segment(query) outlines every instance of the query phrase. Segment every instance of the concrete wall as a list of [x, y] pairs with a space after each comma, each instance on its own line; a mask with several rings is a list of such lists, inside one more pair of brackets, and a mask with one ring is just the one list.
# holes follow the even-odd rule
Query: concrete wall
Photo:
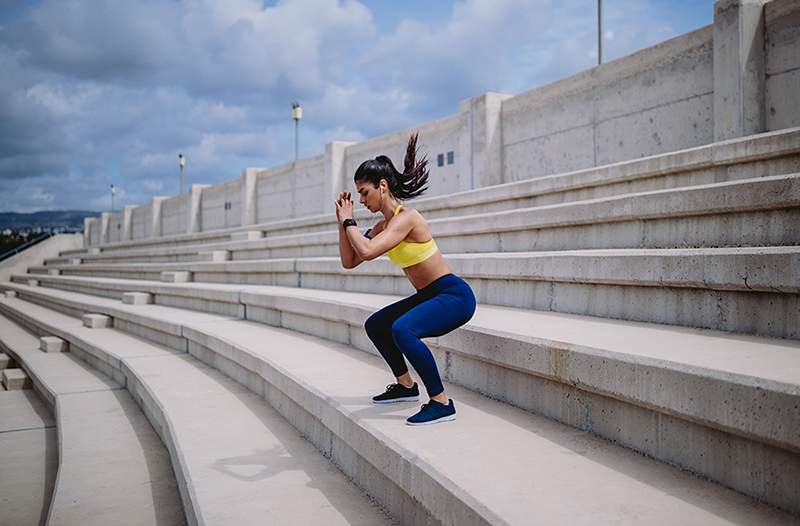
[[149, 238], [153, 227], [152, 216], [153, 202], [136, 207], [132, 212], [131, 225], [131, 239], [136, 240]]
[[[470, 188], [469, 172], [465, 168], [469, 154], [468, 131], [469, 117], [467, 110], [458, 114], [412, 128], [374, 138], [345, 148], [343, 178], [336, 186], [341, 189], [353, 189], [353, 175], [360, 164], [364, 161], [382, 155], [388, 156], [399, 171], [403, 172], [407, 141], [412, 132], [420, 131], [420, 156], [427, 155], [430, 172], [429, 189], [425, 196], [443, 195]], [[444, 166], [437, 166], [437, 155], [444, 155]], [[447, 164], [447, 152], [453, 152], [453, 164]]]
[[117, 242], [122, 240], [123, 230], [123, 218], [121, 212], [117, 212], [110, 215], [108, 219], [107, 242]]
[[172, 235], [187, 233], [188, 224], [188, 211], [190, 203], [190, 194], [184, 192], [184, 194], [163, 200], [161, 204], [161, 236]]
[[200, 204], [200, 230], [211, 230], [234, 227], [241, 225], [242, 209], [241, 187], [242, 182], [239, 178], [229, 182], [208, 187], [203, 189]]
[[28, 268], [34, 266], [41, 266], [45, 259], [56, 258], [62, 251], [82, 249], [84, 238], [82, 234], [59, 234], [43, 241], [22, 251], [22, 252], [0, 262], [0, 282], [8, 282], [13, 274], [25, 274]]
[[713, 141], [713, 56], [712, 27], [708, 26], [621, 59], [540, 88], [507, 99], [502, 106], [503, 182], [516, 181], [585, 168], [706, 144]]
[[314, 157], [271, 169], [258, 170], [256, 175], [255, 190], [256, 222], [263, 222], [273, 220], [317, 214], [323, 212], [326, 208], [326, 204], [333, 201], [326, 196], [325, 185], [324, 155], [319, 155]]
[[[138, 207], [131, 211], [131, 239], [218, 229], [331, 212], [330, 204], [339, 190], [353, 189], [352, 176], [365, 159], [387, 154], [401, 171], [408, 137], [414, 131], [420, 131], [420, 153], [428, 155], [431, 176], [427, 195], [434, 196], [624, 161], [767, 131], [800, 126], [800, 3], [796, 0], [717, 0], [714, 5], [714, 24], [559, 81], [513, 96], [489, 92], [461, 102], [457, 114], [357, 143], [331, 142], [321, 155], [273, 168], [244, 168], [242, 178], [203, 189], [194, 184], [189, 197], [179, 197]], [[111, 223], [96, 222], [85, 237], [90, 244], [103, 243], [102, 232], [116, 237], [113, 219]], [[443, 166], [438, 166], [438, 155], [444, 156]]]
[[766, 128], [771, 131], [800, 126], [800, 3], [796, 0], [775, 0], [765, 5], [764, 13], [764, 33], [766, 58], [765, 63]]

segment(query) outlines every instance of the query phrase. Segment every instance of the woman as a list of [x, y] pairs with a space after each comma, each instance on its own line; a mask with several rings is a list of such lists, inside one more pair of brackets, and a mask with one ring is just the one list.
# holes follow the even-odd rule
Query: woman
[[369, 317], [365, 324], [366, 332], [392, 370], [397, 382], [387, 386], [385, 392], [372, 398], [375, 404], [419, 400], [419, 390], [408, 371], [406, 357], [424, 382], [430, 401], [417, 413], [406, 420], [409, 425], [431, 424], [455, 419], [455, 405], [445, 394], [436, 363], [430, 351], [420, 338], [443, 335], [466, 323], [474, 313], [476, 305], [473, 293], [468, 284], [454, 274], [441, 255], [423, 217], [415, 210], [404, 207], [400, 202], [421, 195], [427, 188], [428, 172], [426, 158], [416, 161], [417, 134], [413, 134], [408, 141], [403, 174], [397, 171], [388, 157], [380, 156], [362, 163], [356, 171], [354, 178], [361, 204], [374, 213], [380, 211], [385, 218], [362, 235], [353, 219], [353, 205], [350, 192], [341, 192], [335, 203], [339, 227], [339, 248], [342, 265], [349, 269], [385, 254], [401, 268], [418, 293], [381, 309]]

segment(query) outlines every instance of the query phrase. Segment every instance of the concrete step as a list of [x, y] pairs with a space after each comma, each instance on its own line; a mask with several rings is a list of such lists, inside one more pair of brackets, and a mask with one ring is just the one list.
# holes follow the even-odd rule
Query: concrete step
[[[429, 339], [446, 380], [610, 439], [648, 455], [689, 469], [759, 498], [784, 506], [796, 499], [794, 481], [800, 477], [800, 443], [796, 431], [800, 426], [800, 343], [719, 333], [482, 306], [468, 325], [443, 338]], [[304, 332], [376, 354], [363, 332], [363, 322], [372, 311], [398, 298], [376, 295], [274, 287], [144, 283], [74, 278], [59, 278], [77, 291], [81, 281], [120, 296], [127, 286], [151, 286], [155, 301], [196, 309], [237, 302], [248, 319]], [[212, 330], [227, 319], [214, 320], [197, 315], [202, 322], [180, 327], [190, 319], [185, 311], [157, 305], [134, 306], [77, 293], [13, 285], [21, 298], [69, 312], [104, 312], [136, 335], [149, 325], [174, 323], [173, 331], [189, 339], [189, 349], [219, 336]], [[752, 473], [769, 473], [767, 483], [759, 476], [755, 482]], [[230, 359], [225, 345], [212, 347]], [[729, 470], [732, 461], [742, 469], [733, 474]], [[684, 440], [691, 435], [691, 448]]]
[[[421, 429], [403, 425], [410, 408], [371, 405], [365, 387], [383, 385], [388, 374], [379, 359], [340, 345], [249, 322], [222, 319], [217, 323], [197, 322], [184, 327], [192, 355], [211, 364], [265, 397], [294, 425], [393, 512], [402, 523], [440, 522], [444, 524], [528, 524], [533, 516], [537, 522], [596, 523], [643, 521], [656, 524], [723, 524], [730, 520], [768, 524], [790, 524], [797, 519], [737, 494], [604, 441], [451, 385], [447, 389], [458, 402], [459, 419], [456, 423]], [[155, 378], [161, 386], [181, 382], [184, 404], [159, 403], [169, 421], [184, 420], [171, 416], [176, 407], [200, 408], [203, 415], [207, 405], [197, 402], [207, 388], [179, 364], [189, 358], [173, 357], [122, 360], [121, 369], [130, 385]], [[53, 319], [47, 310], [19, 299], [4, 299], [0, 306], [41, 326]], [[72, 348], [92, 347], [95, 352], [110, 352], [123, 346], [120, 341], [89, 339], [113, 331], [99, 330], [85, 336], [63, 331]], [[229, 466], [255, 462], [249, 450], [244, 459], [227, 457]], [[203, 440], [206, 451], [210, 444], [227, 444], [231, 439], [225, 433], [213, 440]], [[187, 417], [195, 434], [206, 428], [195, 419], [198, 411]], [[232, 398], [216, 402], [230, 415]], [[136, 308], [156, 311], [159, 306], [143, 305]], [[158, 388], [150, 387], [140, 392], [150, 396]], [[217, 420], [213, 429], [229, 429]], [[579, 494], [581, 506], [571, 505]], [[248, 503], [240, 494], [236, 502]], [[163, 320], [166, 309], [157, 312]], [[344, 372], [333, 376], [331, 370]]]
[[53, 354], [40, 352], [38, 338], [24, 330], [10, 320], [0, 316], [0, 345], [8, 350], [30, 375], [36, 388], [57, 418], [58, 435], [58, 477], [48, 505], [48, 524], [108, 525], [186, 524], [178, 488], [167, 451], [131, 396], [121, 385], [70, 354]]
[[8, 526], [45, 524], [50, 500], [57, 473], [58, 455], [58, 439], [53, 416], [46, 404], [33, 390], [15, 391], [0, 390], [0, 524]]
[[[430, 220], [429, 225], [440, 249], [445, 253], [465, 253], [612, 248], [649, 248], [800, 245], [800, 231], [794, 226], [800, 223], [800, 175], [792, 174], [656, 191], [474, 215], [461, 215], [454, 209], [454, 217]], [[182, 262], [239, 260], [338, 255], [338, 233], [334, 222], [330, 221], [328, 232], [275, 236], [252, 241], [115, 251], [84, 257], [84, 263]], [[66, 264], [62, 258], [45, 261], [47, 267]]]
[[4, 369], [1, 374], [3, 387], [8, 391], [17, 390], [30, 389], [32, 386], [31, 380], [22, 368], [11, 368], [9, 369]]
[[[518, 182], [482, 188], [450, 195], [415, 200], [413, 205], [430, 219], [484, 213], [655, 190], [800, 172], [800, 128], [792, 128], [635, 160]], [[289, 235], [330, 230], [332, 214], [323, 215], [244, 226], [231, 229], [104, 244], [101, 249], [105, 252], [148, 247], [192, 245], [230, 241], [231, 234], [249, 231], [264, 231], [268, 236]], [[365, 210], [359, 210], [355, 218], [366, 220], [371, 215]]]
[[[87, 329], [76, 319], [24, 301], [9, 300], [3, 306], [3, 312], [43, 332], [59, 335], [70, 343], [71, 352], [92, 364], [113, 369], [114, 376], [120, 378], [147, 416], [165, 444], [173, 461], [188, 519], [190, 524], [231, 524], [242, 525], [270, 523], [283, 524], [334, 524], [367, 525], [392, 523], [363, 494], [255, 394], [191, 357], [112, 329]], [[202, 317], [197, 322], [208, 323], [208, 317]]]
[[[722, 330], [776, 337], [800, 338], [800, 295], [800, 246], [696, 249], [633, 249], [474, 254], [447, 254], [446, 259], [453, 271], [471, 283], [479, 303]], [[156, 280], [166, 271], [189, 271], [194, 282], [257, 284], [389, 294], [406, 294], [414, 292], [400, 269], [383, 257], [352, 270], [343, 269], [338, 258], [311, 258], [234, 261], [219, 263], [174, 263], [82, 265], [61, 269], [63, 275]], [[42, 283], [57, 276], [34, 275]], [[13, 276], [12, 281], [23, 282], [32, 276]]]

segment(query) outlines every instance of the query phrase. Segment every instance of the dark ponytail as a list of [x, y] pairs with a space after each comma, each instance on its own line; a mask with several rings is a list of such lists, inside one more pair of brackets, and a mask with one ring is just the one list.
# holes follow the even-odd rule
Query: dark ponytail
[[425, 155], [417, 162], [417, 146], [418, 132], [410, 136], [407, 146], [403, 173], [398, 172], [388, 157], [384, 155], [363, 162], [355, 172], [354, 181], [368, 181], [377, 187], [382, 179], [386, 179], [391, 193], [397, 198], [403, 200], [411, 199], [420, 196], [428, 189], [427, 185], [429, 174], [427, 167], [428, 161]]

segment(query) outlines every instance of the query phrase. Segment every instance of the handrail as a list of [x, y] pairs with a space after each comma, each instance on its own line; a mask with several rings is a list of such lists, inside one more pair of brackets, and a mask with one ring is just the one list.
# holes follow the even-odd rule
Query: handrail
[[12, 256], [17, 254], [26, 249], [37, 244], [42, 241], [51, 237], [56, 234], [49, 232], [30, 240], [10, 250], [0, 254], [0, 262]]

